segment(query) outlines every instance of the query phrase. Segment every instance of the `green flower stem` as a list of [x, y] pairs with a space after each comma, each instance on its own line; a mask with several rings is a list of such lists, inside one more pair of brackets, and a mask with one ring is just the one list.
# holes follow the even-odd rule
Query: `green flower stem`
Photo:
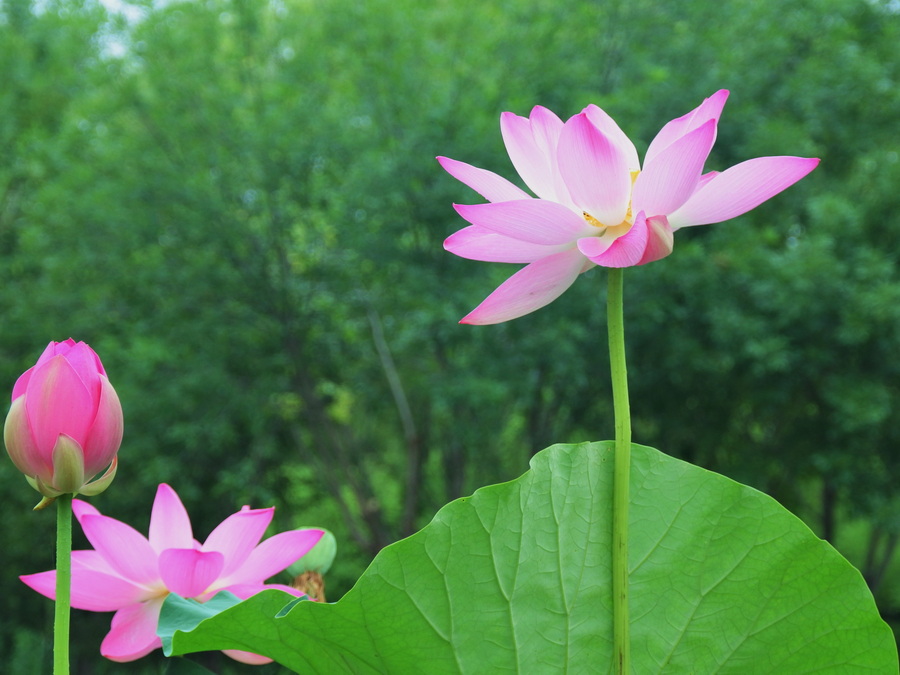
[[56, 593], [54, 626], [53, 675], [69, 675], [70, 596], [71, 586], [72, 515], [72, 494], [66, 494], [57, 498], [57, 548], [56, 571]]
[[615, 442], [612, 521], [612, 543], [613, 634], [615, 654], [615, 671], [618, 675], [631, 673], [630, 658], [628, 591], [628, 522], [631, 434], [630, 410], [628, 396], [623, 313], [623, 269], [610, 268], [608, 279], [607, 318], [615, 422]]

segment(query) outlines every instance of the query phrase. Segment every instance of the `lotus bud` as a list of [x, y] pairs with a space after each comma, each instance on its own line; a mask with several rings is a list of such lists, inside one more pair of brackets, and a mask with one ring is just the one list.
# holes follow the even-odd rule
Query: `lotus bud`
[[45, 499], [35, 508], [42, 508], [62, 494], [96, 495], [106, 489], [114, 478], [117, 465], [117, 454], [123, 436], [123, 414], [119, 399], [109, 380], [97, 354], [84, 342], [75, 343], [71, 338], [63, 342], [51, 342], [33, 367], [21, 375], [14, 385], [11, 405], [4, 428], [4, 440], [9, 456], [28, 481]]

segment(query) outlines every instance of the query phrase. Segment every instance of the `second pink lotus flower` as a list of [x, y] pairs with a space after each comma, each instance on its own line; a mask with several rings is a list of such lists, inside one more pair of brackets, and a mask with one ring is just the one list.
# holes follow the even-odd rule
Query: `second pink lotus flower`
[[744, 214], [801, 179], [817, 166], [819, 159], [784, 156], [756, 158], [739, 164], [721, 173], [702, 171], [716, 138], [717, 124], [729, 92], [721, 89], [691, 112], [666, 124], [649, 145], [642, 168], [634, 145], [608, 114], [593, 104], [564, 123], [548, 109], [536, 106], [528, 119], [506, 112], [501, 117], [501, 132], [512, 163], [527, 186], [537, 195], [536, 199], [499, 175], [446, 157], [437, 158], [445, 170], [488, 200], [488, 204], [454, 205], [458, 213], [472, 224], [450, 236], [443, 244], [448, 251], [465, 258], [492, 262], [527, 263], [461, 321], [467, 324], [493, 324], [517, 318], [549, 304], [573, 284], [578, 275], [596, 266], [627, 267], [659, 260], [673, 251], [673, 233], [683, 227], [720, 222]]
[[[277, 534], [259, 543], [273, 516], [274, 509], [244, 509], [230, 516], [217, 527], [202, 545], [194, 539], [190, 519], [178, 496], [169, 485], [160, 484], [152, 509], [148, 538], [124, 523], [100, 514], [96, 508], [80, 500], [73, 500], [73, 510], [93, 550], [72, 551], [71, 603], [74, 608], [99, 612], [115, 611], [111, 627], [101, 646], [101, 654], [114, 661], [125, 662], [137, 659], [162, 646], [156, 632], [162, 602], [170, 592], [204, 602], [223, 589], [245, 599], [267, 588], [278, 588], [299, 597], [302, 593], [285, 585], [264, 583], [266, 579], [282, 571], [308, 552], [322, 538], [322, 529], [300, 529]], [[20, 577], [29, 587], [50, 598], [55, 598], [56, 571], [49, 571]], [[229, 650], [224, 653], [240, 661], [256, 664], [270, 662], [268, 658], [240, 651]]]

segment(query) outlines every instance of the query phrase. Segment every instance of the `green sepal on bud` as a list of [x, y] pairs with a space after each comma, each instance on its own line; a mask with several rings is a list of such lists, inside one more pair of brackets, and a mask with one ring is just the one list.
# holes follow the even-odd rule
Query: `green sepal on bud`
[[[38, 477], [26, 476], [26, 480], [32, 487], [43, 495], [43, 499], [32, 510], [41, 510], [49, 505], [58, 497], [64, 494], [95, 496], [106, 490], [114, 479], [117, 471], [117, 455], [113, 460], [103, 475], [94, 480], [84, 484], [83, 464], [79, 467], [75, 463], [81, 452], [80, 446], [66, 436], [61, 435], [54, 449], [54, 483], [62, 488], [78, 485], [78, 489], [57, 489], [46, 484]], [[59, 443], [67, 438], [68, 443]], [[76, 447], [65, 447], [71, 444]]]

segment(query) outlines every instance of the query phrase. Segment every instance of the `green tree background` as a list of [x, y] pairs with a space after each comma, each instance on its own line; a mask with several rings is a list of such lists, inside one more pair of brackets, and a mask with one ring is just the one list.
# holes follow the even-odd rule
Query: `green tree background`
[[[341, 597], [380, 548], [424, 526], [442, 503], [524, 472], [529, 455], [552, 443], [613, 437], [605, 339], [603, 270], [591, 271], [552, 306], [506, 325], [466, 328], [455, 323], [511, 271], [509, 267], [461, 260], [441, 250], [442, 239], [463, 225], [449, 205], [480, 199], [442, 171], [433, 158], [442, 154], [515, 177], [499, 136], [498, 114], [542, 104], [567, 117], [593, 101], [612, 114], [643, 151], [657, 129], [721, 87], [733, 90], [708, 167], [721, 169], [753, 156], [787, 154], [822, 157], [820, 169], [785, 194], [731, 223], [679, 232], [672, 257], [626, 274], [626, 313], [635, 439], [762, 489], [795, 511], [862, 569], [887, 619], [900, 620], [900, 573], [893, 557], [900, 533], [898, 387], [900, 380], [900, 169], [899, 16], [896, 3], [876, 0], [668, 1], [232, 0], [128, 4], [127, 16], [91, 0], [5, 0], [0, 9], [0, 379], [7, 391], [50, 340], [84, 339], [100, 353], [123, 402], [127, 427], [116, 484], [91, 502], [106, 513], [145, 530], [156, 485], [165, 480], [182, 495], [200, 539], [241, 504], [276, 505], [276, 529], [319, 524], [337, 533], [339, 556], [327, 579], [329, 599]], [[53, 568], [53, 517], [29, 511], [38, 498], [8, 461], [0, 464], [7, 516], [0, 534], [1, 654], [15, 672], [44, 672], [52, 605], [20, 584], [16, 575]], [[111, 616], [76, 612], [73, 673], [117, 672], [97, 652]], [[129, 667], [135, 673], [158, 673], [165, 659], [155, 654]], [[221, 673], [249, 670], [211, 654], [199, 659]]]

